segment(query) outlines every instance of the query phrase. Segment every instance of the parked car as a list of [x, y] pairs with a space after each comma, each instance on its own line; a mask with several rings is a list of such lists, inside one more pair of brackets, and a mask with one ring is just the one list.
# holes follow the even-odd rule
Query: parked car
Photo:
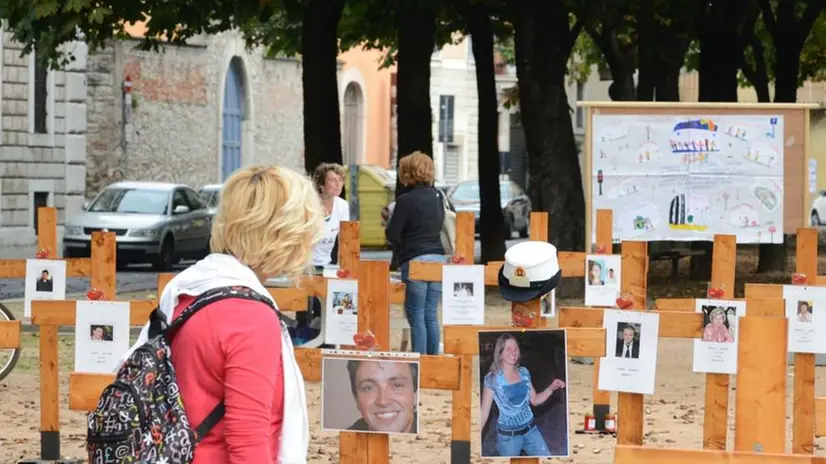
[[210, 184], [202, 187], [199, 191], [199, 193], [210, 211], [210, 216], [214, 217], [217, 211], [217, 208], [220, 197], [220, 192], [224, 184]]
[[65, 257], [81, 257], [90, 255], [91, 234], [95, 231], [110, 231], [116, 233], [116, 241], [118, 264], [150, 262], [156, 270], [168, 270], [182, 258], [199, 259], [208, 254], [211, 221], [206, 203], [194, 189], [183, 184], [148, 182], [125, 181], [111, 184], [99, 193], [92, 202], [84, 205], [83, 212], [71, 218], [66, 224], [63, 243]]
[[812, 203], [811, 210], [811, 225], [815, 226], [826, 225], [826, 190], [820, 190]]
[[[518, 232], [520, 237], [528, 237], [530, 220], [531, 206], [531, 200], [520, 187], [512, 181], [502, 180], [500, 184], [500, 197], [504, 220], [503, 225], [507, 239], [512, 237], [513, 231]], [[479, 229], [480, 209], [480, 192], [478, 180], [460, 182], [448, 192], [448, 196], [455, 208], [456, 212], [470, 211], [474, 213], [476, 220], [476, 228]]]

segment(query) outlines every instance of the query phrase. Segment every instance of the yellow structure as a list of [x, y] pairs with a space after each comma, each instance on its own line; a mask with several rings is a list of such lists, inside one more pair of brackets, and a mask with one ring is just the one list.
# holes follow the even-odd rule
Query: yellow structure
[[[385, 230], [382, 224], [381, 212], [384, 207], [394, 201], [395, 180], [383, 167], [374, 165], [360, 165], [358, 171], [359, 225], [359, 238], [362, 247], [383, 248], [387, 246], [387, 242], [385, 238]], [[345, 187], [349, 197], [351, 191], [351, 183], [350, 168], [346, 167], [347, 172], [345, 176]]]

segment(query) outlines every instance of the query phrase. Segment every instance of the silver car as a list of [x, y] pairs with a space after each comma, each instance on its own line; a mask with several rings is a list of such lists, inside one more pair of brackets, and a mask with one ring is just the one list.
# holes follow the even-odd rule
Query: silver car
[[84, 211], [69, 220], [65, 227], [63, 244], [65, 257], [82, 257], [90, 255], [91, 233], [99, 230], [116, 232], [117, 257], [119, 265], [138, 262], [151, 262], [156, 270], [168, 270], [182, 258], [198, 259], [209, 253], [209, 242], [211, 223], [209, 210], [200, 195], [193, 189], [185, 185], [166, 183], [125, 181], [112, 184], [103, 189], [92, 202], [84, 206]]

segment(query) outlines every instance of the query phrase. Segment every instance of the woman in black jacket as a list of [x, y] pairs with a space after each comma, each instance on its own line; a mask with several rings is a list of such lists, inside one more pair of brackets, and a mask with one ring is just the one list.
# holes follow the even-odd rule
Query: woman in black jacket
[[437, 312], [442, 290], [441, 282], [432, 282], [409, 280], [409, 263], [413, 261], [446, 262], [445, 252], [441, 243], [440, 235], [444, 216], [444, 197], [434, 186], [434, 165], [432, 159], [423, 153], [417, 151], [399, 160], [398, 176], [400, 181], [408, 190], [397, 198], [393, 212], [386, 230], [387, 240], [393, 244], [400, 266], [402, 279], [406, 286], [405, 313], [410, 326], [413, 351], [422, 354], [438, 354], [440, 341], [440, 329]]

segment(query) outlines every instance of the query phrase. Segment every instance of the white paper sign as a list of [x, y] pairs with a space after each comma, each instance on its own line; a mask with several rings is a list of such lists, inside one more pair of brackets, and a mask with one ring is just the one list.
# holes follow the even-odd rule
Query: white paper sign
[[694, 346], [693, 371], [705, 373], [736, 374], [737, 369], [738, 337], [738, 319], [746, 315], [746, 301], [697, 299], [695, 303], [695, 312], [703, 314], [703, 334], [701, 339], [694, 339]]
[[354, 345], [353, 337], [357, 334], [358, 324], [358, 281], [351, 279], [336, 279], [327, 281], [326, 315], [325, 326], [325, 343], [336, 345]]
[[606, 356], [601, 359], [599, 370], [598, 385], [599, 390], [646, 394], [654, 394], [658, 341], [659, 315], [655, 312], [648, 312], [624, 310], [604, 310], [603, 326], [606, 330]]
[[130, 346], [130, 305], [128, 301], [88, 301], [82, 300], [76, 302], [75, 349], [75, 371], [89, 373], [113, 373], [117, 368], [121, 359], [127, 352]]
[[[692, 115], [600, 115], [592, 118], [593, 146], [591, 180], [593, 222], [599, 209], [613, 209], [613, 237], [615, 241], [628, 240], [711, 241], [715, 234], [734, 234], [738, 243], [783, 243], [784, 162], [786, 141], [783, 115], [732, 115], [714, 114]], [[597, 240], [594, 229], [591, 240]]]
[[338, 275], [339, 265], [324, 265], [322, 271], [322, 277], [329, 279], [337, 279]]
[[66, 261], [60, 260], [49, 260], [29, 259], [26, 263], [26, 274], [24, 308], [24, 313], [25, 317], [31, 317], [31, 302], [35, 300], [61, 300], [65, 299], [66, 282]]
[[793, 285], [783, 285], [783, 296], [785, 300], [785, 311], [788, 322], [788, 352], [795, 353], [826, 353], [826, 302], [826, 287], [799, 286]]
[[443, 276], [442, 283], [442, 315], [443, 325], [484, 325], [484, 315], [485, 293], [484, 281], [485, 277], [485, 265], [444, 265], [442, 269]]
[[546, 317], [551, 318], [556, 316], [556, 308], [555, 293], [555, 289], [550, 292], [544, 295], [541, 299], [541, 313], [542, 317]]
[[616, 299], [620, 296], [621, 270], [621, 255], [586, 255], [585, 283], [585, 306], [595, 306], [612, 307], [616, 306]]

